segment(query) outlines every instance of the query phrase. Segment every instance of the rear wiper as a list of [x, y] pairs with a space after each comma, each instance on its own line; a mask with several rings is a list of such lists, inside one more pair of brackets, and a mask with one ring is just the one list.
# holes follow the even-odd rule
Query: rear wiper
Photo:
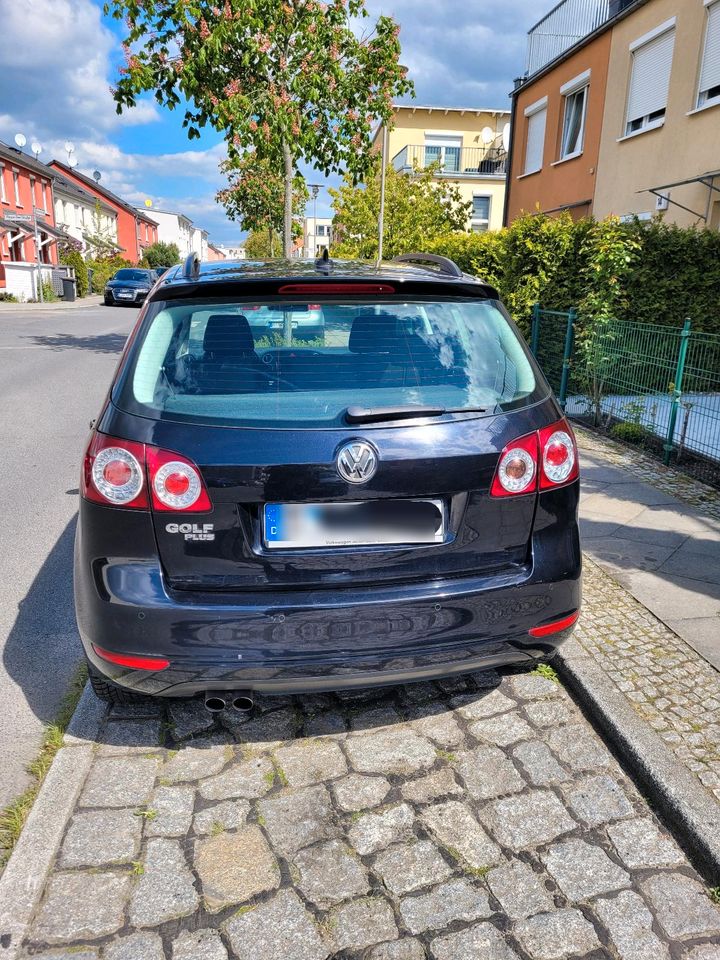
[[378, 422], [441, 416], [446, 412], [445, 408], [413, 405], [407, 406], [365, 408], [357, 406], [349, 406], [344, 414], [347, 422], [353, 424]]

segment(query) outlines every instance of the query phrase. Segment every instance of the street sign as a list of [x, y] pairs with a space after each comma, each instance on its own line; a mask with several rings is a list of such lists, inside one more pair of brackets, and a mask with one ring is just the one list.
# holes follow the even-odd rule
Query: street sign
[[32, 222], [33, 218], [32, 215], [27, 214], [7, 213], [4, 215], [4, 219], [14, 222]]

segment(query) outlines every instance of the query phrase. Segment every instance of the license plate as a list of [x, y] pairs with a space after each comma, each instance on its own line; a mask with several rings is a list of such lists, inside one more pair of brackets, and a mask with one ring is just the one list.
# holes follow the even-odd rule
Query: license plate
[[441, 500], [381, 500], [354, 502], [295, 504], [268, 503], [263, 506], [263, 543], [269, 549], [358, 547], [409, 544], [435, 544], [444, 542], [446, 534], [445, 503]]
[[129, 290], [118, 290], [118, 298], [129, 299], [134, 299], [134, 292]]

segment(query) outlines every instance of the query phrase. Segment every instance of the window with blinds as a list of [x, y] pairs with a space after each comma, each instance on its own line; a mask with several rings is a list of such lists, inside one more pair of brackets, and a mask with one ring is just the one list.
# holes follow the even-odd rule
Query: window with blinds
[[708, 19], [703, 57], [701, 68], [698, 101], [698, 107], [720, 102], [720, 0], [707, 6]]
[[471, 228], [473, 232], [484, 232], [488, 230], [489, 226], [491, 202], [491, 197], [487, 195], [473, 195], [472, 204]]
[[547, 110], [546, 105], [529, 114], [527, 118], [527, 137], [524, 174], [528, 174], [541, 170], [543, 163]]
[[675, 31], [674, 27], [665, 31], [647, 42], [635, 46], [632, 52], [632, 67], [628, 100], [626, 127], [626, 135], [643, 129], [661, 125], [664, 121], [667, 105], [675, 39]]

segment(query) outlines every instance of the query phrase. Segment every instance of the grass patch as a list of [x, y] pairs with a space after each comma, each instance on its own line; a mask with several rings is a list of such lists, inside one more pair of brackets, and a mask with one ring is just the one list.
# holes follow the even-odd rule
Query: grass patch
[[455, 763], [458, 759], [456, 754], [439, 748], [436, 751], [436, 756], [440, 759], [448, 763]]
[[715, 904], [720, 905], [720, 885], [709, 889], [708, 893], [710, 898]]
[[131, 861], [131, 873], [133, 876], [140, 877], [144, 875], [144, 865], [142, 861]]
[[560, 679], [553, 667], [546, 663], [541, 663], [536, 666], [532, 672], [537, 675], [549, 680], [556, 684], [560, 684]]
[[87, 680], [87, 666], [84, 662], [77, 669], [71, 681], [54, 722], [46, 726], [39, 755], [26, 767], [34, 781], [21, 795], [0, 812], [0, 870], [5, 866], [16, 844], [42, 784], [55, 756], [62, 745], [65, 732], [79, 700]]
[[158, 814], [156, 809], [150, 808], [137, 808], [134, 812], [135, 816], [143, 818], [148, 821], [152, 821], [156, 819]]

